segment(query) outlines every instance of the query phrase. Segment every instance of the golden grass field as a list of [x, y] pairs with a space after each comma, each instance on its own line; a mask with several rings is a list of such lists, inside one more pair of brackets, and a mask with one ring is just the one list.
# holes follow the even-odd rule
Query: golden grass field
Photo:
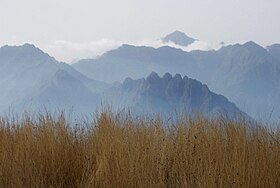
[[148, 187], [250, 187], [255, 188], [280, 187], [280, 131], [272, 131], [258, 126], [254, 126], [244, 120], [232, 121], [223, 119], [209, 120], [201, 118], [191, 119], [182, 118], [172, 125], [167, 126], [158, 118], [132, 118], [128, 115], [121, 118], [108, 112], [103, 113], [92, 120], [71, 126], [67, 122], [63, 114], [58, 118], [54, 119], [48, 114], [39, 116], [35, 119], [26, 117], [20, 124], [14, 118], [2, 118], [0, 122], [0, 187], [86, 187]]

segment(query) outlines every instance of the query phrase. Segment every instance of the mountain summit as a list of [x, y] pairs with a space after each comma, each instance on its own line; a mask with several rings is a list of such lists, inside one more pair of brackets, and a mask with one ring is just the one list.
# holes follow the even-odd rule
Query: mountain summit
[[34, 112], [40, 109], [47, 109], [51, 111], [54, 111], [59, 108], [66, 110], [75, 108], [75, 112], [86, 112], [91, 111], [97, 102], [96, 98], [98, 90], [107, 85], [91, 79], [78, 72], [69, 65], [58, 61], [32, 44], [26, 44], [19, 46], [9, 46], [7, 45], [0, 48], [0, 86], [1, 90], [0, 95], [0, 113], [2, 114], [7, 112], [11, 109], [15, 113], [20, 113], [23, 111]]
[[164, 74], [161, 78], [157, 73], [153, 72], [146, 78], [144, 78], [135, 80], [128, 78], [120, 85], [108, 91], [107, 96], [107, 101], [120, 109], [127, 108], [135, 112], [146, 115], [159, 113], [165, 117], [174, 117], [181, 114], [197, 115], [197, 113], [201, 113], [204, 116], [209, 117], [213, 117], [221, 115], [228, 115], [229, 118], [239, 114], [246, 115], [236, 107], [234, 103], [231, 103], [228, 99], [221, 95], [218, 95], [210, 91], [207, 86], [196, 80], [189, 78], [186, 76], [182, 77], [179, 73], [173, 76], [169, 73]]
[[176, 31], [172, 33], [167, 35], [167, 36], [162, 39], [163, 42], [172, 42], [178, 45], [183, 46], [187, 46], [191, 44], [195, 41], [197, 40], [195, 39], [194, 39], [188, 36], [183, 32], [179, 31]]

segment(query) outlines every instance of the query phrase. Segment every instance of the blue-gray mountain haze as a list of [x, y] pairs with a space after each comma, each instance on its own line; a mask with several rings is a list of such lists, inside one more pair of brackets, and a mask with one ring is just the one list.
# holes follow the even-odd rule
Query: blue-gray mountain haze
[[53, 58], [39, 49], [32, 45], [26, 44], [22, 46], [5, 46], [0, 49], [0, 86], [1, 90], [0, 95], [0, 108], [1, 112], [7, 112], [9, 108], [13, 112], [21, 112], [24, 110], [32, 110], [44, 108], [48, 108], [52, 109], [57, 108], [63, 109], [66, 108], [70, 108], [74, 105], [77, 110], [83, 112], [87, 112], [92, 109], [96, 102], [96, 94], [107, 87], [107, 84], [87, 78], [87, 77], [80, 73], [70, 66], [64, 63], [58, 62]]
[[74, 68], [91, 78], [110, 83], [114, 81], [123, 81], [126, 77], [139, 78], [144, 77], [153, 71], [161, 75], [167, 72], [174, 74], [179, 73], [198, 80], [206, 84], [213, 92], [221, 94], [227, 97], [237, 105], [242, 110], [256, 119], [278, 121], [280, 117], [280, 108], [278, 104], [280, 104], [280, 72], [279, 45], [272, 45], [266, 49], [251, 41], [244, 44], [238, 44], [226, 46], [216, 51], [196, 51], [186, 52], [178, 49], [166, 46], [167, 47], [154, 48], [142, 46], [138, 46], [124, 45], [117, 49], [108, 52], [96, 59], [85, 59], [74, 64]]
[[[274, 45], [264, 48], [253, 42], [226, 46], [216, 51], [194, 51], [188, 52], [168, 46], [157, 48], [142, 46], [123, 45], [117, 49], [109, 51], [95, 59], [84, 59], [79, 61], [72, 66], [56, 60], [33, 45], [27, 44], [20, 46], [3, 46], [0, 50], [0, 87], [3, 88], [0, 94], [0, 112], [4, 113], [10, 110], [20, 112], [26, 109], [33, 111], [44, 108], [51, 110], [58, 109], [68, 109], [72, 108], [78, 113], [93, 113], [101, 103], [112, 104], [115, 109], [127, 108], [137, 113], [160, 113], [166, 116], [172, 116], [176, 113], [196, 114], [200, 113], [208, 117], [219, 115], [225, 115], [234, 116], [238, 114], [248, 115], [256, 119], [275, 120], [279, 119], [280, 110], [277, 104], [280, 104], [280, 74], [279, 45]], [[182, 32], [177, 31], [161, 39], [166, 42], [172, 42], [178, 45], [186, 46], [196, 41]]]
[[[173, 77], [167, 72], [162, 79], [155, 73], [149, 74], [153, 71], [144, 76], [150, 75], [146, 79], [134, 80], [128, 78], [121, 84], [110, 84], [92, 79], [77, 71], [69, 65], [62, 62], [59, 62], [33, 45], [27, 44], [21, 46], [5, 46], [0, 49], [0, 87], [3, 88], [0, 94], [0, 112], [5, 113], [10, 111], [15, 112], [21, 112], [25, 110], [33, 112], [43, 109], [52, 111], [61, 109], [72, 109], [76, 112], [81, 113], [93, 113], [100, 104], [105, 101], [110, 105], [113, 104], [116, 108], [121, 109], [127, 108], [137, 113], [160, 113], [166, 116], [173, 116], [175, 112], [190, 114], [201, 113], [206, 116], [218, 115], [223, 114], [232, 115], [236, 113], [243, 114], [234, 104], [228, 101], [225, 97], [212, 93], [207, 86], [200, 83], [185, 76], [184, 78], [177, 74]], [[170, 57], [174, 59], [181, 57], [177, 55], [177, 51], [175, 48], [173, 56], [167, 53], [166, 57]], [[113, 66], [111, 69], [103, 70], [103, 73], [108, 72], [114, 80], [112, 72]], [[145, 51], [144, 47], [144, 52], [143, 56], [147, 55], [147, 59], [151, 59]], [[167, 50], [168, 53], [171, 48], [162, 48], [163, 51]], [[161, 53], [154, 57], [161, 59]], [[168, 61], [162, 61], [168, 68]], [[138, 53], [134, 54], [129, 53], [133, 57]], [[152, 59], [154, 58], [153, 52], [151, 53]], [[185, 62], [181, 62], [182, 67]]]
[[221, 115], [232, 118], [241, 116], [246, 117], [247, 115], [241, 112], [236, 106], [236, 105], [228, 101], [224, 96], [215, 94], [216, 93], [211, 92], [207, 86], [196, 80], [189, 78], [186, 76], [182, 77], [180, 74], [176, 74], [174, 77], [169, 73], [164, 74], [161, 78], [157, 73], [153, 72], [145, 79], [145, 78], [134, 80], [130, 78], [126, 78], [122, 85], [111, 88], [105, 96], [109, 103], [112, 101], [113, 106], [118, 109], [120, 107], [128, 107], [133, 112], [140, 114], [147, 115], [160, 113], [164, 117], [175, 117], [178, 115], [193, 115], [200, 114], [206, 117], [212, 117]]

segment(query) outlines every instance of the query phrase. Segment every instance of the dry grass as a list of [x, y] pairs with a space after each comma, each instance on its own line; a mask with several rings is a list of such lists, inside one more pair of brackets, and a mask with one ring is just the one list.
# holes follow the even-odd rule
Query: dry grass
[[[221, 119], [217, 120], [210, 120], [199, 118], [195, 120], [180, 120], [173, 126], [166, 128], [158, 118], [151, 120], [144, 119], [136, 120], [129, 117], [121, 118], [114, 116], [109, 113], [104, 113], [91, 123], [84, 123], [71, 128], [66, 121], [63, 115], [55, 120], [49, 115], [40, 116], [35, 120], [26, 117], [24, 122], [18, 123], [12, 120], [2, 119], [0, 123], [0, 187], [143, 187], [263, 187], [280, 187], [280, 136], [279, 131], [274, 133], [263, 128], [257, 127], [253, 128], [244, 121], [233, 122]], [[80, 128], [86, 125], [87, 128]]]

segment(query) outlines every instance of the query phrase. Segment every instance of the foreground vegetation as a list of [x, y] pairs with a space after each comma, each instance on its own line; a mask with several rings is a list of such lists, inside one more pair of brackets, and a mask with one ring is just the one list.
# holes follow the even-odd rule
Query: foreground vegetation
[[103, 113], [90, 122], [83, 122], [74, 126], [67, 123], [63, 114], [58, 118], [54, 119], [48, 114], [33, 119], [27, 116], [20, 123], [10, 118], [2, 118], [0, 124], [0, 187], [280, 187], [280, 131], [273, 132], [251, 124], [243, 120], [233, 121], [223, 119], [209, 120], [201, 118], [191, 119], [183, 119], [167, 127], [159, 118], [151, 119], [136, 119], [129, 116], [123, 117], [114, 116], [110, 113]]

